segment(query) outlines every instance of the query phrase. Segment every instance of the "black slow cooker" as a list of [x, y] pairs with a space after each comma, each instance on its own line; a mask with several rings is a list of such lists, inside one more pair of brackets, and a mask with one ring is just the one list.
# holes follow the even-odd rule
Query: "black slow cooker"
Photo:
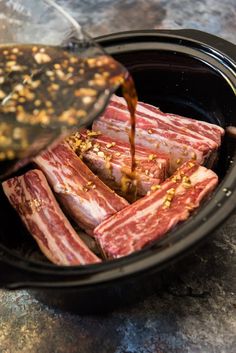
[[[193, 214], [189, 220], [178, 226], [162, 239], [146, 249], [123, 258], [94, 265], [71, 267], [59, 267], [41, 260], [34, 242], [23, 226], [1, 190], [0, 195], [0, 212], [1, 216], [0, 235], [0, 286], [9, 289], [28, 288], [39, 298], [46, 303], [75, 311], [86, 311], [103, 310], [144, 294], [147, 284], [158, 278], [158, 272], [193, 248], [201, 240], [214, 233], [214, 229], [220, 226], [235, 208], [236, 202], [236, 139], [226, 134], [219, 154], [216, 171], [220, 179], [219, 185], [209, 199]], [[222, 39], [206, 33], [194, 30], [148, 30], [117, 33], [97, 38], [96, 41], [105, 48], [108, 53], [124, 64], [133, 76], [137, 89], [139, 99], [157, 106], [162, 110], [207, 121], [225, 127], [236, 124], [236, 46]]]

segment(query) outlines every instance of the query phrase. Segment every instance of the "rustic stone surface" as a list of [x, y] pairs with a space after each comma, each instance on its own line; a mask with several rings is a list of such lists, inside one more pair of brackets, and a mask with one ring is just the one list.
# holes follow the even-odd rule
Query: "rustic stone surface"
[[[41, 304], [25, 290], [13, 291], [0, 290], [0, 353], [84, 353], [88, 352], [103, 353], [234, 353], [236, 345], [236, 280], [235, 276], [236, 264], [235, 256], [236, 248], [235, 236], [236, 228], [236, 212], [209, 240], [179, 264], [178, 271], [173, 267], [167, 270], [163, 288], [143, 301], [128, 308], [117, 310], [109, 314], [97, 316], [83, 316], [64, 313]], [[210, 32], [235, 42], [236, 20], [235, 0], [204, 0], [194, 1], [140, 0], [136, 1], [94, 0], [80, 1], [76, 0], [58, 1], [66, 6], [92, 36], [123, 30], [146, 28], [196, 28]]]
[[235, 19], [236, 15], [236, 9], [235, 0], [228, 0], [224, 1], [216, 0], [180, 0], [128, 0], [124, 1], [110, 0], [90, 0], [84, 1], [66, 0], [56, 0], [67, 9], [92, 36], [96, 36], [118, 31], [141, 29], [159, 29], [157, 28], [170, 29], [193, 28], [208, 32], [222, 37], [232, 42], [236, 43], [236, 23]]

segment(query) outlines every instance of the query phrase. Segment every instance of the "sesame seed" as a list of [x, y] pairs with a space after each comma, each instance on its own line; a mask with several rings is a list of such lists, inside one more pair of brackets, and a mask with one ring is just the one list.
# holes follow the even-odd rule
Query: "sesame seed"
[[58, 89], [60, 88], [59, 84], [53, 83], [54, 84], [50, 84], [52, 85], [48, 88], [54, 91], [60, 90]]
[[34, 104], [36, 107], [40, 106], [42, 102], [38, 99], [34, 102]]
[[52, 108], [50, 108], [46, 111], [50, 114], [56, 113], [54, 112], [56, 111]]
[[76, 115], [78, 118], [82, 118], [86, 116], [86, 114], [85, 110], [80, 109], [80, 111], [79, 109], [76, 113]]
[[101, 87], [105, 85], [106, 82], [104, 78], [102, 77], [100, 78], [98, 78], [94, 80], [94, 84], [98, 86], [102, 86]]
[[171, 202], [169, 200], [165, 200], [164, 203], [164, 208], [169, 208], [171, 206]]
[[102, 132], [96, 131], [89, 131], [88, 129], [87, 134], [87, 136], [91, 137], [95, 136], [99, 136], [101, 133]]
[[175, 190], [176, 189], [172, 188], [168, 190], [167, 189], [167, 194], [175, 195], [173, 194], [175, 194]]
[[50, 70], [47, 70], [46, 73], [46, 75], [50, 77], [50, 76], [54, 76], [54, 72]]
[[55, 65], [54, 63], [54, 68], [57, 69], [61, 69], [61, 65], [57, 63]]
[[0, 152], [0, 161], [3, 161], [6, 157], [5, 153], [4, 152]]
[[17, 84], [14, 88], [15, 91], [18, 92], [24, 89], [24, 86], [21, 84]]
[[86, 96], [82, 98], [83, 103], [85, 104], [89, 104], [93, 102], [93, 101], [92, 97]]
[[19, 96], [17, 93], [13, 93], [15, 94], [12, 94], [11, 98], [15, 100], [17, 100]]
[[16, 65], [16, 61], [14, 60], [12, 61], [8, 61], [6, 64], [7, 67], [12, 67]]
[[88, 58], [87, 60], [87, 64], [91, 67], [95, 67], [96, 63], [96, 59], [94, 58]]
[[22, 69], [20, 65], [15, 65], [11, 67], [11, 71], [21, 71], [21, 69]]
[[45, 103], [46, 107], [50, 108], [51, 106], [52, 108], [52, 102], [50, 101], [46, 101]]
[[81, 96], [96, 96], [97, 94], [96, 90], [91, 88], [81, 88], [77, 90], [76, 90], [74, 94], [76, 94], [74, 95], [78, 97]]
[[191, 188], [191, 184], [187, 183], [182, 183], [182, 186], [187, 189], [190, 188]]
[[155, 191], [161, 188], [161, 186], [159, 185], [152, 185], [151, 188], [152, 191]]
[[2, 99], [6, 97], [6, 95], [4, 91], [2, 90], [0, 90], [0, 99]]
[[17, 48], [13, 48], [12, 51], [12, 53], [16, 54], [19, 53], [19, 49]]
[[36, 115], [40, 112], [39, 111], [38, 109], [34, 109], [33, 112], [34, 115]]
[[13, 131], [13, 139], [17, 140], [22, 138], [23, 134], [23, 130], [20, 128], [16, 127]]
[[101, 74], [106, 78], [110, 76], [110, 73], [106, 71], [105, 71]]
[[43, 52], [42, 53], [42, 49], [43, 49], [45, 48], [41, 48], [40, 51], [41, 52], [36, 53], [34, 56], [35, 61], [39, 64], [42, 64], [47, 63], [51, 61], [51, 59], [49, 55]]
[[74, 64], [78, 62], [78, 58], [73, 56], [72, 57], [71, 56], [69, 60], [70, 62], [70, 63]]
[[6, 154], [7, 159], [11, 160], [15, 158], [15, 154], [13, 150], [8, 150], [7, 149]]
[[58, 78], [64, 80], [62, 79], [66, 76], [65, 75], [63, 71], [59, 69], [60, 70], [56, 70], [56, 75], [57, 73]]
[[153, 160], [157, 158], [156, 157], [154, 154], [150, 154], [149, 156], [149, 160]]
[[30, 83], [32, 88], [38, 88], [41, 83], [41, 81], [39, 80], [35, 80], [37, 81], [31, 81]]

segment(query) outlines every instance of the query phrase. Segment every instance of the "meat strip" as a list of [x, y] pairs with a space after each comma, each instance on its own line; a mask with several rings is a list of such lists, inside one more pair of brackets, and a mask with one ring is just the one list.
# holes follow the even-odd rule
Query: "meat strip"
[[216, 186], [218, 181], [218, 177], [214, 172], [199, 165], [195, 162], [185, 162], [171, 177], [161, 184], [160, 189], [144, 197], [100, 224], [94, 231], [95, 237], [108, 258], [118, 258], [132, 253], [138, 250], [160, 238], [164, 235], [178, 223], [187, 219], [192, 211], [198, 207], [202, 199], [206, 197]]
[[42, 172], [38, 170], [32, 170], [23, 175], [7, 180], [2, 184], [4, 192], [12, 205], [18, 213], [28, 230], [37, 242], [44, 255], [52, 262], [59, 265], [81, 265], [100, 262], [101, 260], [93, 253], [89, 249], [80, 238], [62, 212]]
[[[172, 174], [180, 165], [189, 160], [195, 160], [200, 164], [205, 164], [211, 158], [215, 151], [219, 148], [224, 130], [219, 126], [205, 122], [183, 117], [176, 115], [163, 113], [157, 108], [151, 105], [145, 103], [139, 102], [136, 111], [136, 133], [135, 140], [136, 144], [152, 150], [156, 153], [164, 153], [170, 155], [170, 170]], [[130, 118], [127, 107], [123, 98], [113, 95], [109, 104], [103, 115], [93, 123], [93, 130], [98, 130], [112, 138], [126, 142], [129, 140]]]
[[[132, 182], [131, 165], [130, 148], [129, 144], [112, 139], [102, 133], [87, 130], [83, 130], [70, 136], [68, 139], [70, 145], [92, 171], [106, 184], [112, 189], [123, 196], [127, 197], [129, 186]], [[138, 147], [136, 150], [135, 158], [136, 164], [135, 176], [137, 181], [137, 194], [141, 196], [145, 195], [151, 188], [154, 189], [158, 185], [165, 180], [168, 174], [169, 164], [169, 158], [163, 154], [158, 155], [149, 150]]]
[[89, 234], [91, 234], [94, 228], [104, 220], [115, 213], [128, 205], [127, 201], [119, 196], [107, 186], [96, 176], [92, 172], [69, 146], [66, 142], [63, 142], [45, 151], [34, 159], [35, 162], [44, 173], [48, 180], [63, 208], [74, 220], [77, 224]]

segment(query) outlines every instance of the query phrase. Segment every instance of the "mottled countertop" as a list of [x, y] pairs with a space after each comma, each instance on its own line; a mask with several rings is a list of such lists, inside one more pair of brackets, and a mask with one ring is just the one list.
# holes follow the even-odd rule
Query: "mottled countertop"
[[88, 0], [84, 1], [74, 0], [57, 0], [58, 3], [64, 6], [79, 22], [87, 32], [93, 36], [97, 36], [114, 32], [139, 29], [170, 29], [193, 28], [208, 32], [222, 37], [232, 42], [236, 43], [236, 5], [235, 0], [145, 0]]
[[[164, 287], [142, 301], [127, 308], [121, 308], [105, 315], [80, 316], [59, 311], [41, 304], [25, 290], [12, 291], [0, 290], [0, 353], [107, 353], [235, 353], [236, 349], [236, 243], [235, 239], [236, 227], [235, 212], [227, 222], [210, 237], [205, 244], [184, 260], [181, 272], [176, 272], [174, 266], [166, 272], [166, 283]], [[123, 30], [146, 28], [197, 28], [223, 37], [236, 43], [236, 0], [129, 0], [125, 1], [113, 0], [88, 0], [84, 1], [74, 0], [58, 0], [58, 3], [63, 4], [92, 36]]]

